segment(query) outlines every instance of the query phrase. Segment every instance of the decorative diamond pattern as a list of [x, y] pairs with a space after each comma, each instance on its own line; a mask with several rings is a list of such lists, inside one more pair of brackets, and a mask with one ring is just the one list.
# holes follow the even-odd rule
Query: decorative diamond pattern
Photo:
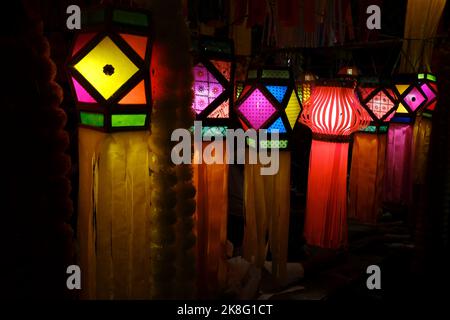
[[[120, 49], [109, 37], [106, 37], [98, 43], [96, 47], [83, 57], [74, 67], [105, 99], [108, 99], [139, 70], [136, 66]], [[110, 73], [104, 72], [106, 66], [112, 66], [114, 72]]]
[[418, 107], [426, 100], [426, 98], [415, 86], [407, 95], [404, 99], [404, 101], [413, 112], [415, 112]]
[[286, 133], [286, 129], [280, 116], [268, 129], [268, 133], [272, 133], [274, 130], [278, 130], [279, 133]]
[[224, 90], [223, 86], [219, 83], [215, 77], [211, 74], [203, 64], [199, 64], [194, 67], [194, 99], [193, 108], [196, 113], [199, 114], [215, 100]]
[[383, 91], [379, 91], [367, 104], [367, 107], [373, 112], [378, 119], [380, 119], [386, 115], [394, 106], [394, 104], [386, 95]]
[[255, 89], [251, 94], [242, 104], [239, 108], [240, 112], [244, 115], [254, 129], [260, 129], [263, 124], [274, 114], [276, 110], [259, 89]]

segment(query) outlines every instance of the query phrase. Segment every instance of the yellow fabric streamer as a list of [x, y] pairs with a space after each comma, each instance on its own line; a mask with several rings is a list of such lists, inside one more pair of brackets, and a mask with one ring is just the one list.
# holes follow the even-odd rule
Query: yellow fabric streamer
[[414, 184], [425, 184], [426, 171], [427, 167], [427, 162], [429, 150], [431, 133], [432, 129], [432, 120], [425, 118], [421, 117], [417, 118], [414, 127], [414, 155], [413, 170], [414, 174], [413, 179]]
[[401, 60], [400, 71], [406, 73], [422, 71], [427, 71], [431, 73], [430, 66], [434, 41], [432, 39], [435, 35], [447, 0], [408, 0], [407, 10], [404, 34], [405, 38], [402, 49], [404, 53]]
[[83, 291], [82, 298], [93, 299], [150, 299], [150, 234], [149, 171], [148, 132], [128, 132], [108, 134], [84, 128], [79, 128], [79, 190], [78, 235], [80, 250], [81, 269], [83, 270]]
[[[218, 294], [225, 288], [227, 272], [226, 255], [227, 229], [228, 199], [228, 164], [206, 164], [204, 163], [193, 165], [194, 171], [194, 185], [196, 189], [196, 226], [197, 238], [198, 284], [200, 297], [207, 298]], [[193, 159], [198, 159], [198, 154], [199, 150], [195, 150], [196, 153]], [[202, 148], [203, 153], [208, 143], [203, 143]], [[222, 159], [226, 159], [226, 154], [224, 151]], [[220, 162], [224, 163], [226, 161], [222, 160]]]
[[289, 151], [280, 151], [280, 155], [279, 172], [275, 175], [261, 175], [260, 171], [262, 164], [245, 164], [244, 192], [245, 214], [246, 221], [245, 226], [245, 232], [243, 249], [244, 251], [244, 258], [259, 267], [263, 267], [265, 262], [269, 246], [272, 254], [272, 273], [276, 279], [282, 280], [286, 275], [286, 270], [288, 247], [289, 221], [290, 209], [290, 172], [291, 156]]
[[356, 133], [354, 139], [352, 153], [352, 157], [349, 188], [349, 196], [348, 217], [352, 218], [364, 223], [375, 224], [382, 208], [382, 200], [383, 180], [385, 168], [386, 144], [387, 138], [387, 134], [380, 134]]

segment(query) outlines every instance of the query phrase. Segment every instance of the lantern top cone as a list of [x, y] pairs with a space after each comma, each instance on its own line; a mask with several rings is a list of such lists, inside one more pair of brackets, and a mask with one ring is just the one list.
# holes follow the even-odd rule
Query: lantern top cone
[[106, 6], [83, 10], [83, 30], [76, 34], [68, 64], [68, 74], [73, 94], [76, 100], [80, 118], [80, 125], [94, 129], [108, 132], [138, 130], [145, 130], [148, 126], [151, 109], [150, 61], [151, 56], [150, 17], [148, 12], [141, 10], [134, 10]]
[[[289, 67], [275, 67], [267, 66], [256, 69], [251, 69], [248, 71], [247, 78], [241, 93], [236, 103], [235, 110], [241, 124], [244, 130], [252, 129], [259, 130], [263, 129], [267, 130], [267, 139], [260, 138], [257, 142], [249, 138], [247, 142], [250, 147], [275, 148], [283, 149], [288, 148], [289, 140], [302, 110], [302, 106], [298, 96], [292, 72]], [[276, 131], [278, 135], [278, 139], [272, 139]]]
[[352, 133], [365, 127], [370, 123], [370, 117], [367, 112], [360, 104], [354, 92], [356, 82], [347, 80], [321, 80], [316, 82], [311, 98], [305, 103], [303, 112], [300, 121], [311, 129], [313, 134], [313, 138], [317, 140], [333, 141], [336, 142], [349, 140]]

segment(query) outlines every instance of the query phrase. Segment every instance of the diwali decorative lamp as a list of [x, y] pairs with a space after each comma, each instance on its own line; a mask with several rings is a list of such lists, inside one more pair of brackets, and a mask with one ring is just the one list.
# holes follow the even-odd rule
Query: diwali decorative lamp
[[354, 134], [349, 186], [349, 198], [348, 217], [352, 218], [364, 223], [375, 224], [382, 211], [382, 195], [385, 164], [387, 137], [387, 133], [390, 119], [393, 117], [398, 106], [397, 92], [393, 84], [389, 81], [381, 80], [376, 77], [371, 78], [364, 77], [359, 79], [356, 91], [360, 103], [369, 115], [371, 121], [369, 125]]
[[415, 132], [420, 124], [424, 125], [423, 121], [415, 122], [427, 107], [434, 108], [434, 103], [437, 95], [430, 80], [435, 79], [433, 75], [428, 76], [415, 74], [400, 74], [395, 77], [395, 86], [398, 92], [399, 105], [389, 127], [385, 174], [385, 184], [383, 194], [383, 200], [388, 203], [409, 206], [412, 199], [412, 188], [415, 163], [414, 148], [415, 150], [414, 138]]
[[319, 80], [316, 84], [311, 97], [304, 107], [300, 121], [312, 130], [313, 139], [311, 148], [307, 195], [307, 202], [304, 231], [304, 235], [308, 244], [315, 246], [335, 249], [345, 247], [347, 243], [347, 172], [349, 143], [353, 133], [366, 127], [370, 123], [370, 118], [366, 111], [360, 104], [354, 92], [357, 82], [340, 79], [338, 80]]
[[[289, 67], [265, 67], [263, 68], [249, 70], [246, 82], [240, 97], [236, 103], [236, 113], [243, 128], [247, 129], [251, 128], [257, 130], [266, 129], [269, 136], [267, 140], [257, 141], [247, 140], [249, 145], [255, 147], [258, 142], [259, 147], [268, 148], [274, 147], [287, 150], [290, 136], [296, 124], [302, 110], [302, 106], [298, 96], [292, 72]], [[275, 141], [270, 140], [270, 134], [276, 130], [279, 135], [279, 139]]]
[[192, 106], [197, 121], [201, 121], [201, 133], [202, 141], [195, 144], [195, 151], [194, 158], [199, 160], [194, 166], [194, 184], [196, 189], [197, 259], [198, 285], [200, 297], [205, 298], [218, 295], [226, 286], [227, 263], [226, 258], [228, 202], [228, 182], [229, 166], [226, 161], [227, 155], [226, 150], [207, 152], [215, 147], [211, 140], [225, 139], [226, 129], [233, 127], [234, 83], [235, 65], [233, 40], [205, 36], [201, 36], [192, 40], [192, 47], [194, 84], [193, 88], [194, 98]]
[[429, 152], [430, 139], [432, 130], [432, 118], [434, 113], [435, 113], [438, 100], [438, 96], [437, 79], [435, 75], [431, 73], [418, 73], [418, 82], [420, 87], [427, 97], [427, 101], [420, 115], [420, 119], [415, 122], [414, 129], [414, 143], [415, 147], [413, 169], [413, 183], [417, 185], [424, 185], [426, 177], [427, 163]]
[[250, 69], [244, 87], [235, 107], [236, 113], [244, 130], [254, 129], [260, 132], [262, 128], [267, 131], [267, 136], [261, 135], [247, 139], [248, 153], [259, 152], [264, 149], [279, 152], [279, 171], [273, 175], [261, 175], [261, 168], [265, 166], [260, 163], [253, 164], [245, 163], [244, 201], [246, 220], [244, 236], [244, 258], [260, 267], [264, 266], [269, 247], [272, 255], [272, 275], [278, 279], [282, 279], [286, 276], [287, 248], [289, 229], [290, 197], [290, 176], [291, 154], [289, 148], [290, 138], [302, 110], [302, 106], [299, 99], [292, 72], [289, 67], [264, 67], [257, 69]]
[[151, 102], [150, 65], [152, 42], [149, 31], [150, 17], [146, 11], [113, 8], [115, 7], [102, 7], [97, 9], [83, 12], [82, 31], [76, 34], [68, 64], [69, 77], [73, 94], [77, 101], [81, 126], [107, 132], [138, 130], [147, 129], [151, 110]]
[[78, 132], [79, 150], [79, 179], [78, 236], [80, 248], [80, 265], [84, 272], [81, 297], [89, 299], [127, 299], [134, 298], [147, 299], [151, 297], [150, 242], [148, 228], [150, 183], [149, 168], [150, 155], [148, 145], [151, 103], [150, 65], [152, 46], [149, 13], [145, 11], [104, 6], [83, 11], [83, 29], [76, 34], [68, 63], [68, 73], [80, 120]]

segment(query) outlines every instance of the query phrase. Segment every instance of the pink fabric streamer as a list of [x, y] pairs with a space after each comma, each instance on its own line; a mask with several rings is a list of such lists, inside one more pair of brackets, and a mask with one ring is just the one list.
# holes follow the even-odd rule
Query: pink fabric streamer
[[407, 205], [411, 202], [412, 186], [412, 170], [413, 148], [413, 126], [408, 124], [391, 124], [388, 133], [388, 141], [386, 161], [384, 196], [384, 201], [394, 203]]

